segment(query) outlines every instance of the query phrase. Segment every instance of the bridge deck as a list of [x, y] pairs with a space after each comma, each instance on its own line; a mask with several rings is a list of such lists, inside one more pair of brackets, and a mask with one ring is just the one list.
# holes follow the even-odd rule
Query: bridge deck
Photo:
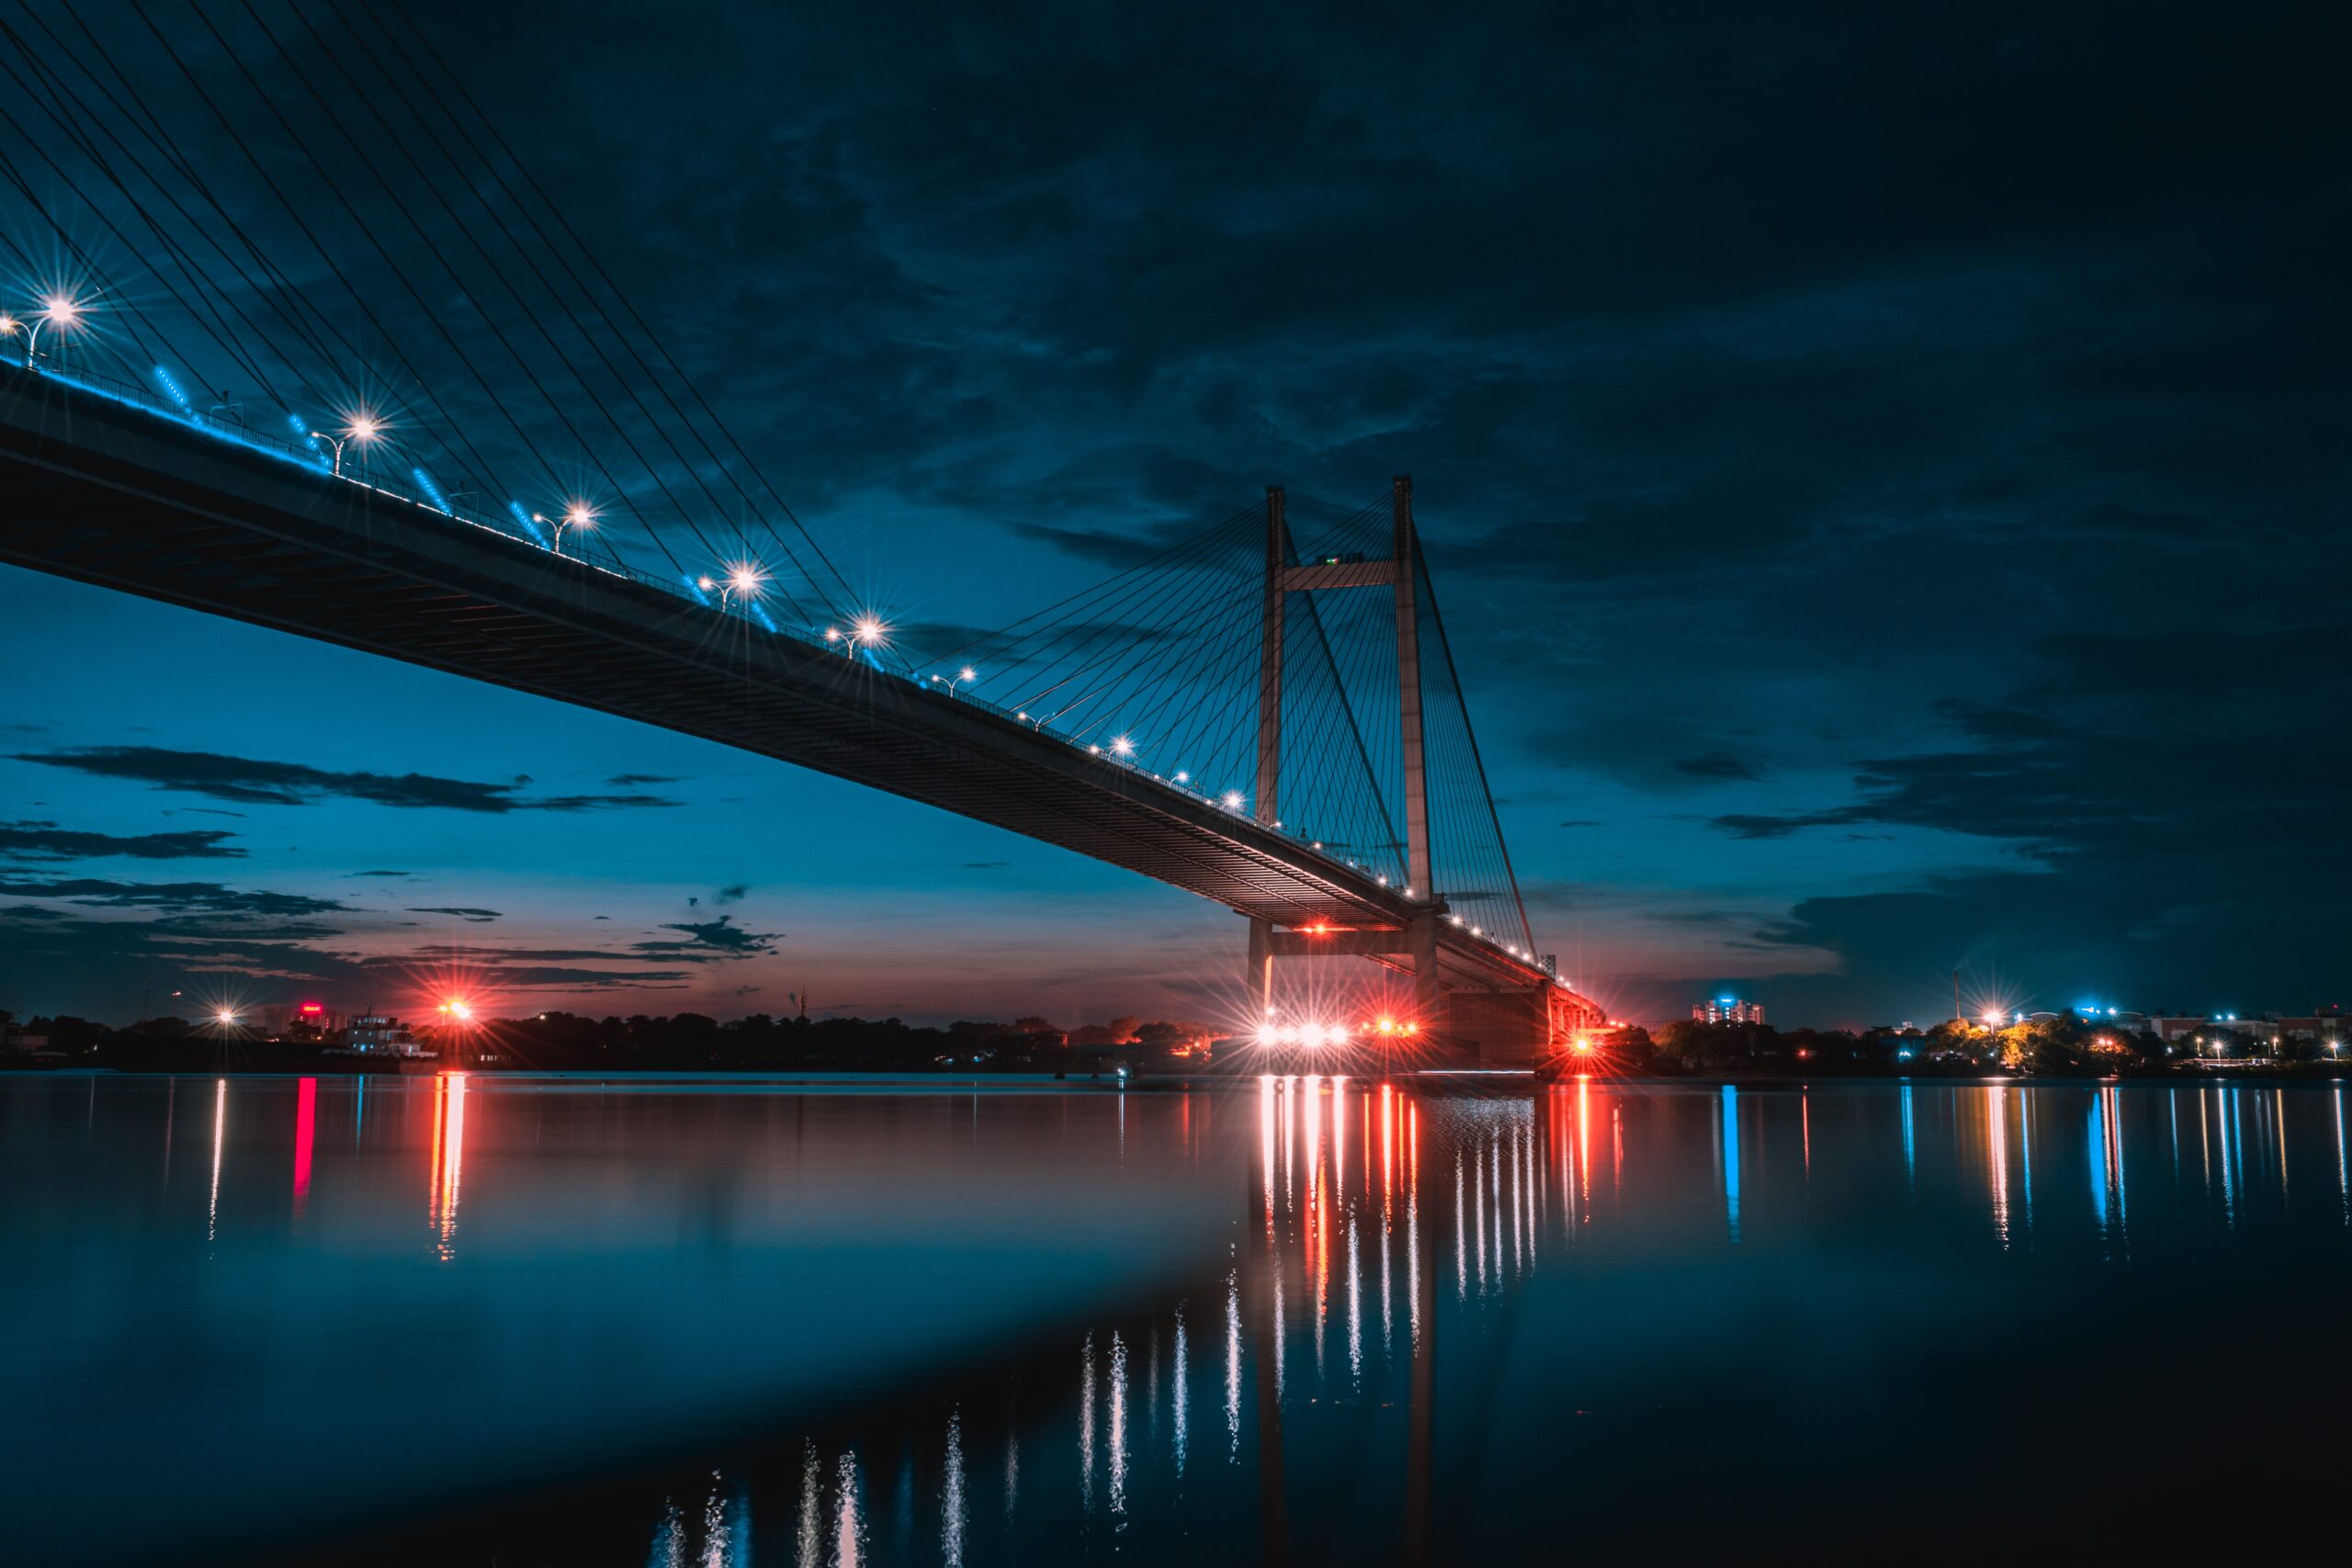
[[[986, 708], [607, 570], [566, 558], [404, 499], [230, 443], [182, 421], [16, 367], [0, 367], [0, 559], [611, 713], [824, 772], [1120, 865], [1249, 914], [1289, 925], [1402, 926], [1414, 909], [1399, 894], [1265, 826]], [[1447, 985], [1524, 987], [1545, 983], [1544, 972], [1460, 931], [1443, 928], [1439, 967]]]

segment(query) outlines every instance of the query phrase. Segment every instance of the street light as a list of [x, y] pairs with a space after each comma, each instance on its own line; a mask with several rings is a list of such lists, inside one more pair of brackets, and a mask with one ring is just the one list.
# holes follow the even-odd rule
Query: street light
[[700, 584], [707, 591], [716, 586], [723, 609], [731, 602], [739, 606], [747, 606], [756, 600], [766, 579], [754, 564], [747, 561], [729, 564], [724, 580], [715, 585], [708, 577], [699, 579]]
[[340, 478], [345, 446], [348, 443], [365, 448], [382, 437], [384, 427], [382, 422], [370, 414], [363, 412], [352, 417], [342, 433], [336, 434], [317, 430], [308, 433], [311, 437], [329, 441], [333, 449], [332, 474]]
[[854, 626], [853, 638], [858, 645], [870, 648], [881, 645], [887, 639], [888, 626], [871, 613], [858, 617]]
[[60, 293], [48, 296], [42, 302], [43, 306], [28, 324], [17, 322], [13, 317], [0, 317], [0, 335], [6, 335], [22, 326], [27, 336], [25, 364], [28, 370], [36, 367], [37, 339], [42, 324], [52, 325], [60, 335], [74, 330], [81, 324], [84, 307], [70, 296]]
[[593, 529], [596, 524], [595, 515], [583, 502], [573, 502], [560, 519], [552, 523], [542, 513], [532, 513], [535, 522], [550, 526], [553, 530], [554, 550], [560, 556], [563, 531], [567, 528]]

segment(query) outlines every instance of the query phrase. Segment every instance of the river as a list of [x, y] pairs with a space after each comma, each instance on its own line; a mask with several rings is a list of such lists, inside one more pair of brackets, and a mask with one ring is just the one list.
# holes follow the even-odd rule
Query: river
[[0, 1535], [6, 1561], [695, 1565], [1271, 1562], [1836, 1561], [2258, 1549], [2328, 1521], [2351, 1379], [2352, 1188], [2344, 1084], [1679, 1083], [1241, 1079], [1208, 1086], [544, 1077], [484, 1074], [428, 1077], [0, 1077]]

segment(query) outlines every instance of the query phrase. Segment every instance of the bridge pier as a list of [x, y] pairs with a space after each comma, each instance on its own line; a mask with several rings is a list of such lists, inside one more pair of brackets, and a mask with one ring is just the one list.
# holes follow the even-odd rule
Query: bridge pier
[[1244, 974], [1246, 1004], [1252, 1021], [1265, 1019], [1274, 1014], [1273, 987], [1274, 928], [1272, 921], [1255, 917], [1249, 919], [1248, 948]]

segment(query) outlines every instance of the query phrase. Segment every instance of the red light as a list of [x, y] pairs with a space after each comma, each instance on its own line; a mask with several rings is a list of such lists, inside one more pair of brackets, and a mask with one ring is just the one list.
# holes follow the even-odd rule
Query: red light
[[307, 1014], [314, 1014], [323, 1012], [322, 1005], [312, 1002], [301, 1004], [300, 1012]]

